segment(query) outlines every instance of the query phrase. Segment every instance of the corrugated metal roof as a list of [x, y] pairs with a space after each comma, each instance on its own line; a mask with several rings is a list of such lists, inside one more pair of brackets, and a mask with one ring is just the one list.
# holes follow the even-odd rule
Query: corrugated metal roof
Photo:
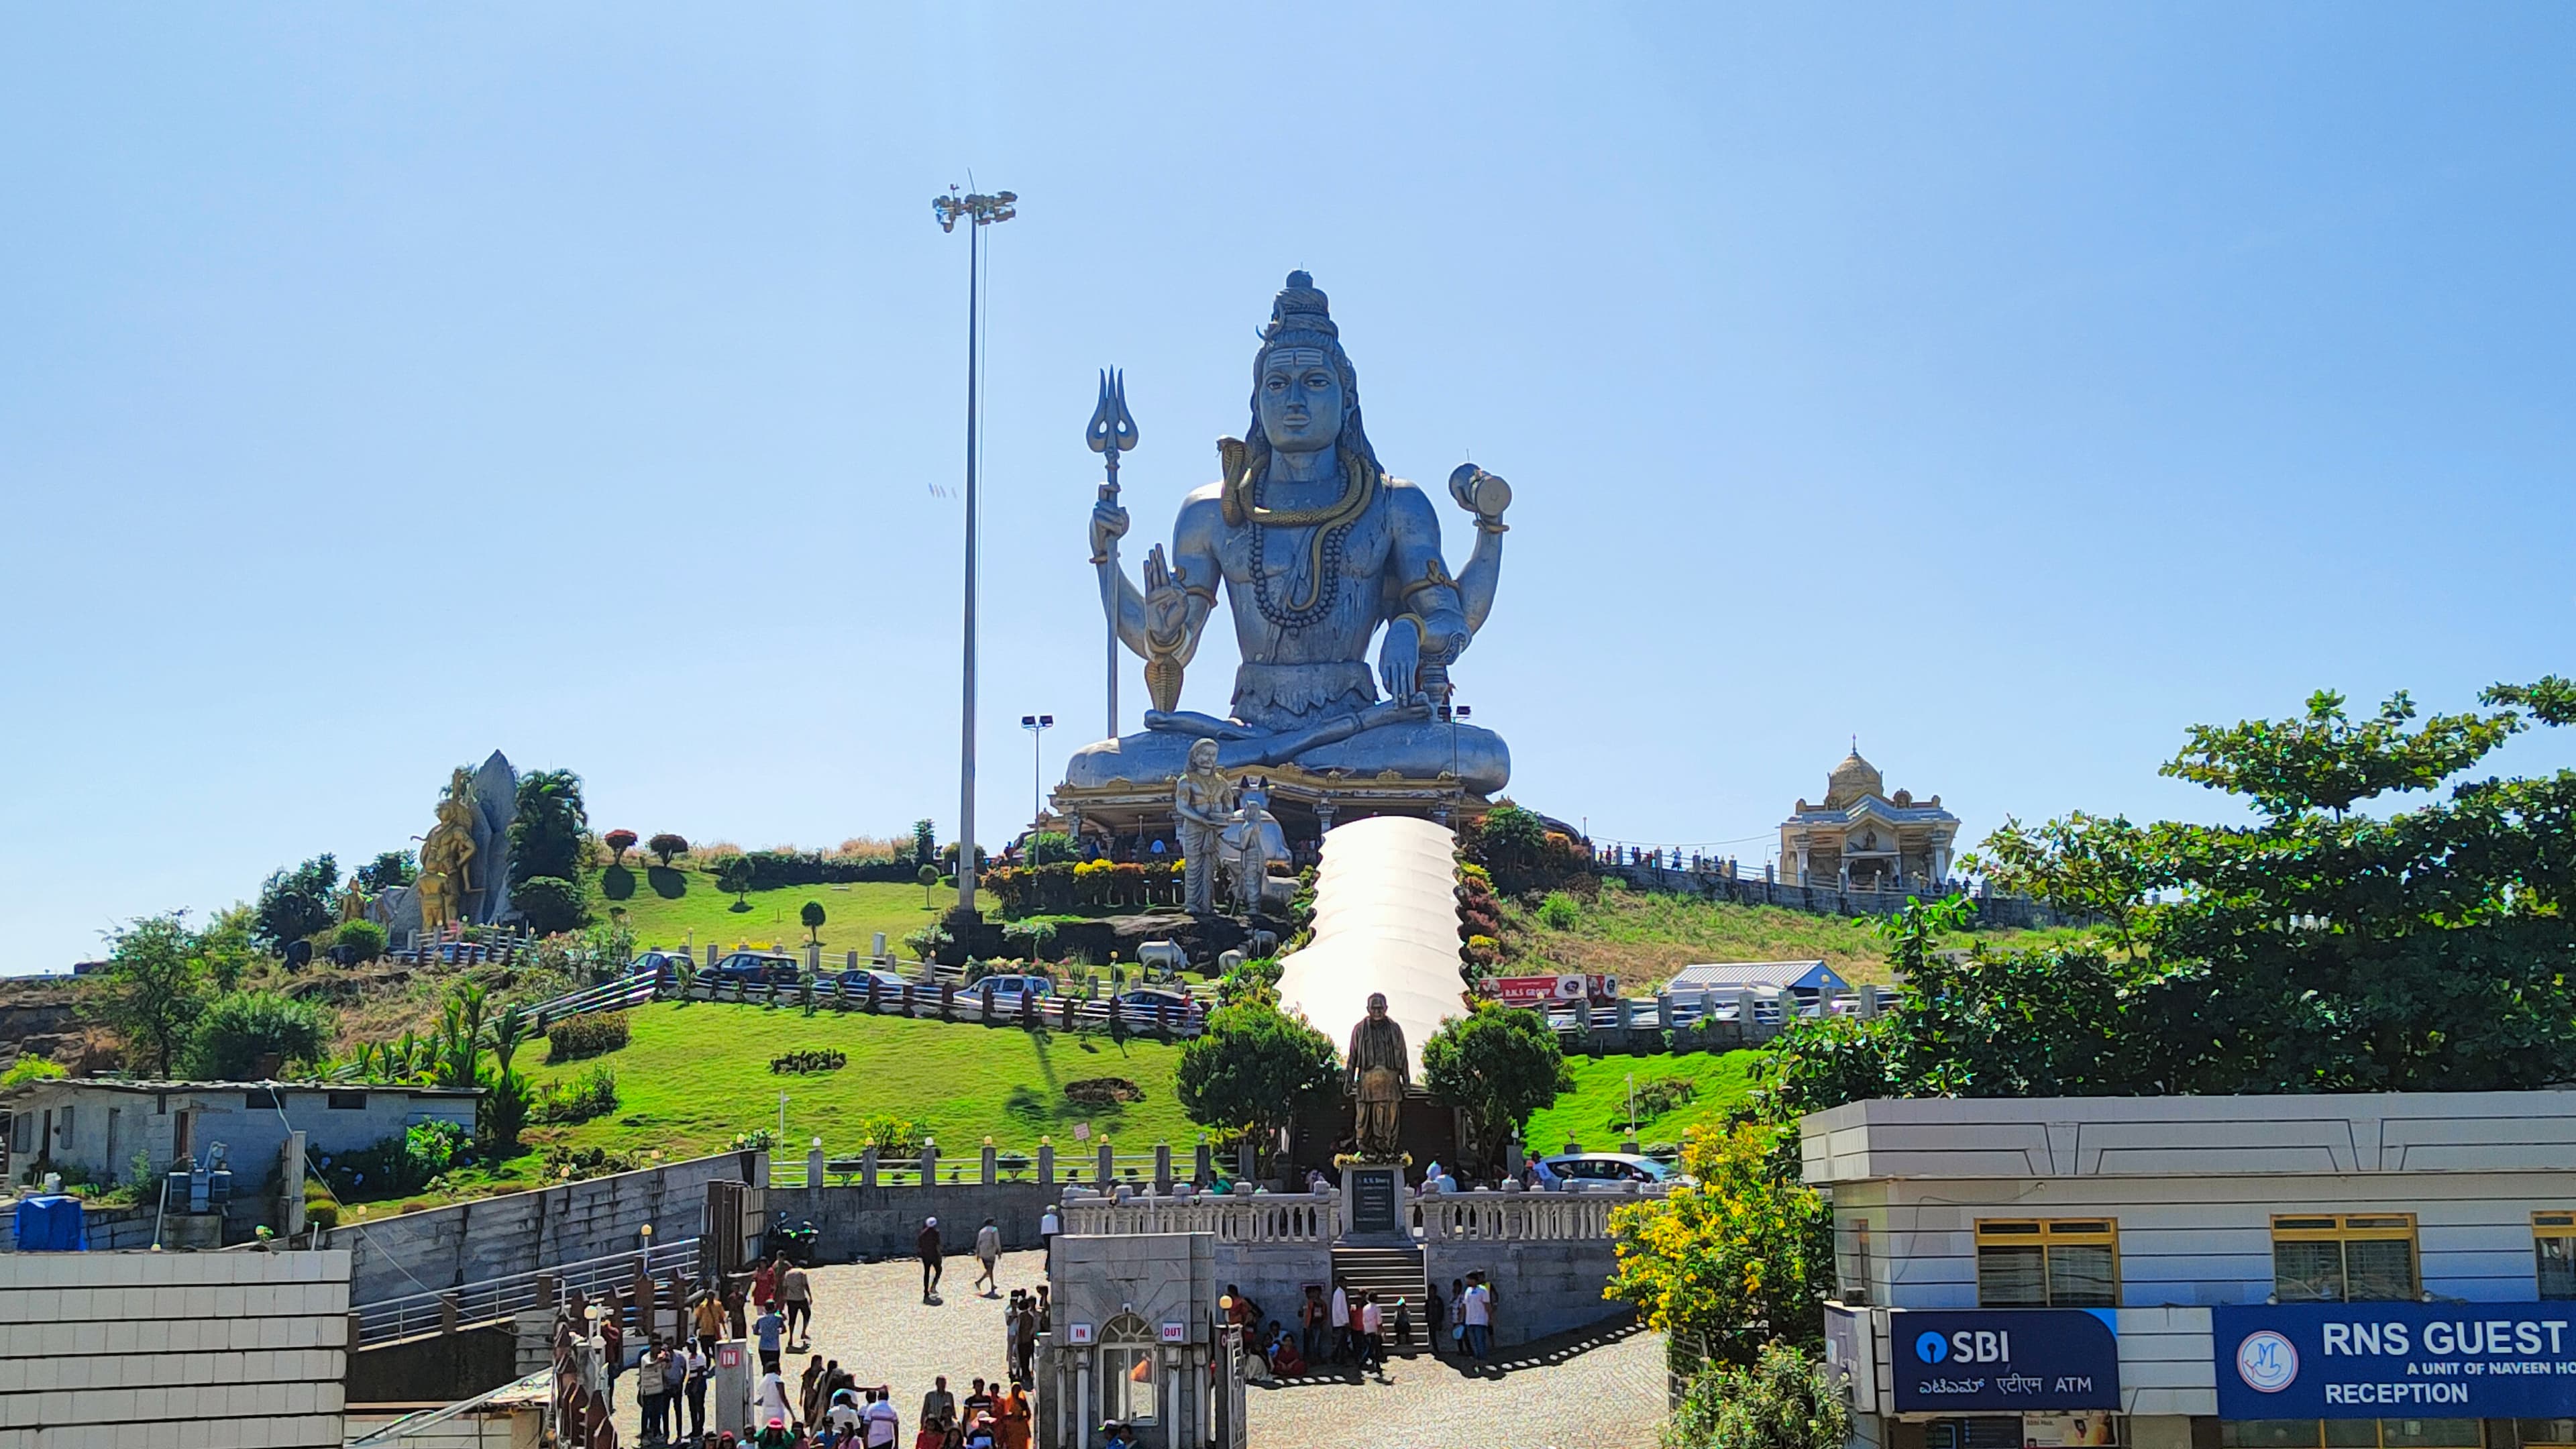
[[193, 1081], [58, 1077], [32, 1080], [0, 1092], [0, 1097], [20, 1096], [38, 1088], [60, 1088], [158, 1094], [171, 1093], [243, 1092], [256, 1090], [397, 1092], [415, 1096], [442, 1097], [472, 1097], [480, 1095], [481, 1088], [458, 1088], [363, 1082], [336, 1082], [316, 1080], [239, 1081]]
[[1730, 992], [1747, 989], [1771, 995], [1784, 987], [1795, 990], [1849, 990], [1849, 984], [1820, 959], [1756, 963], [1715, 963], [1686, 965], [1672, 980], [1666, 991], [1707, 990]]

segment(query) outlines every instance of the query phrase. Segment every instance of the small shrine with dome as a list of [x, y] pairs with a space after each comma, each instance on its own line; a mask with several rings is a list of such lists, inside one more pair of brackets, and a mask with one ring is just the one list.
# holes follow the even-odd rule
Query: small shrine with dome
[[1948, 876], [1959, 819], [1942, 807], [1938, 794], [1918, 802], [1907, 789], [1887, 793], [1882, 772], [1858, 754], [1856, 746], [1831, 772], [1821, 805], [1798, 799], [1792, 815], [1781, 824], [1780, 859], [1784, 877], [1801, 885], [1835, 885], [1845, 889], [1892, 890], [1923, 887]]

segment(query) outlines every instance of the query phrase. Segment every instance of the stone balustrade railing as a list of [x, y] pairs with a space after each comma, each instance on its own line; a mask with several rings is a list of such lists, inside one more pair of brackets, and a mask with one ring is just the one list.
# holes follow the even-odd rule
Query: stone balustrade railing
[[1341, 1234], [1339, 1194], [1216, 1194], [1103, 1196], [1075, 1188], [1062, 1201], [1063, 1229], [1067, 1234], [1115, 1236], [1164, 1233], [1210, 1233], [1222, 1244], [1329, 1244]]
[[1503, 1192], [1429, 1193], [1415, 1201], [1425, 1243], [1485, 1241], [1500, 1242], [1573, 1241], [1606, 1239], [1610, 1234], [1610, 1215], [1616, 1207], [1666, 1195], [1661, 1186], [1629, 1185], [1619, 1190], [1580, 1190], [1564, 1192]]

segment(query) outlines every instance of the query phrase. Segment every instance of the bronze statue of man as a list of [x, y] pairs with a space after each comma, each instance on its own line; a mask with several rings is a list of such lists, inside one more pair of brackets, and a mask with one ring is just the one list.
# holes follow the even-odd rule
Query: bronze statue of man
[[1367, 1000], [1367, 1015], [1353, 1028], [1346, 1057], [1347, 1084], [1354, 1098], [1354, 1135], [1358, 1157], [1364, 1161], [1394, 1161], [1399, 1155], [1398, 1113], [1402, 1096], [1410, 1081], [1409, 1054], [1402, 1027], [1388, 1015], [1388, 1001], [1382, 993], [1372, 993]]

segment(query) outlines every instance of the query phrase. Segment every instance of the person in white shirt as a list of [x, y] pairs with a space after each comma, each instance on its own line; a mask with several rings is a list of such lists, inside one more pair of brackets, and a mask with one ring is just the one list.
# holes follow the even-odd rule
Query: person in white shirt
[[1359, 1310], [1360, 1348], [1361, 1367], [1383, 1373], [1384, 1355], [1382, 1334], [1383, 1322], [1383, 1310], [1371, 1293], [1362, 1293]]
[[1477, 1361], [1488, 1357], [1490, 1342], [1491, 1293], [1479, 1273], [1470, 1276], [1462, 1301], [1462, 1312], [1470, 1353]]
[[1352, 1347], [1350, 1339], [1350, 1312], [1346, 1289], [1338, 1281], [1334, 1286], [1330, 1300], [1329, 1319], [1333, 1332], [1332, 1361], [1338, 1364], [1352, 1361]]
[[1061, 1230], [1061, 1221], [1056, 1207], [1052, 1203], [1044, 1209], [1040, 1224], [1042, 1247], [1045, 1252], [1048, 1269], [1052, 1272], [1052, 1241]]
[[888, 1390], [880, 1389], [872, 1394], [871, 1401], [862, 1412], [861, 1417], [865, 1426], [865, 1443], [868, 1449], [889, 1449], [896, 1442], [899, 1425], [899, 1415], [891, 1403]]
[[981, 1267], [978, 1282], [983, 1285], [983, 1296], [994, 1299], [1000, 1296], [996, 1274], [1001, 1245], [1001, 1240], [995, 1220], [988, 1217], [976, 1234], [974, 1251]]
[[754, 1392], [752, 1422], [756, 1425], [766, 1425], [772, 1418], [787, 1422], [793, 1422], [788, 1405], [788, 1390], [780, 1372], [773, 1370], [762, 1374]]

